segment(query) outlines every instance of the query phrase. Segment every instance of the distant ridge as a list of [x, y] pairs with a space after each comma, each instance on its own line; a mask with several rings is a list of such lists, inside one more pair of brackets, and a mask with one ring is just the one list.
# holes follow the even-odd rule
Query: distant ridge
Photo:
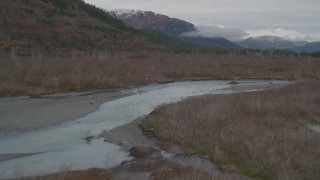
[[307, 44], [306, 45], [292, 48], [292, 50], [299, 52], [305, 51], [308, 52], [315, 52], [320, 51], [320, 41], [316, 42], [312, 42]]
[[245, 48], [258, 49], [287, 49], [292, 48], [297, 46], [292, 42], [281, 38], [276, 36], [262, 36], [260, 37], [251, 37], [245, 40], [236, 42], [236, 44], [237, 44]]
[[215, 38], [197, 37], [189, 37], [185, 36], [181, 38], [186, 42], [198, 45], [206, 46], [210, 46], [222, 48], [227, 49], [241, 49], [242, 47], [224, 38], [218, 38], [220, 37]]

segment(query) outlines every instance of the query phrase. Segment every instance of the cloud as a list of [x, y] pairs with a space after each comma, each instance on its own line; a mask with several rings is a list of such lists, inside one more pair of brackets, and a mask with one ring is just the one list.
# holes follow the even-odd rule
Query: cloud
[[222, 37], [226, 38], [230, 40], [237, 40], [249, 34], [246, 33], [246, 32], [239, 28], [225, 27], [227, 26], [219, 25], [199, 25], [201, 26], [196, 26], [196, 31], [194, 31], [182, 34], [185, 36], [192, 37]]
[[277, 36], [282, 38], [286, 40], [295, 41], [310, 41], [308, 42], [316, 41], [320, 41], [320, 36], [311, 36], [301, 32], [295, 30], [291, 30], [280, 28], [268, 28], [256, 30], [248, 30], [246, 31], [239, 28], [229, 27], [227, 27], [223, 25], [196, 25], [196, 31], [195, 31], [190, 32], [182, 34], [185, 36], [192, 37], [223, 37], [229, 39], [227, 40], [235, 41], [248, 38], [250, 37], [269, 36]]
[[309, 35], [293, 30], [289, 30], [280, 28], [265, 28], [267, 29], [262, 29], [255, 31], [247, 31], [247, 37], [251, 37], [268, 36], [277, 36], [287, 40], [296, 41], [312, 41], [319, 40], [319, 38], [309, 36]]
[[[152, 11], [169, 16], [200, 24], [222, 24], [228, 27], [239, 27], [245, 30], [254, 30], [254, 31], [268, 27], [280, 27], [284, 29], [289, 29], [315, 36], [320, 37], [320, 23], [317, 23], [320, 18], [319, 8], [320, 4], [320, 0], [251, 0], [241, 0], [237, 1], [233, 0], [172, 0], [168, 1], [164, 0], [110, 0], [106, 1], [98, 0], [85, 0], [86, 2], [94, 4], [105, 9], [132, 9]], [[297, 39], [303, 39], [308, 38], [298, 36]]]

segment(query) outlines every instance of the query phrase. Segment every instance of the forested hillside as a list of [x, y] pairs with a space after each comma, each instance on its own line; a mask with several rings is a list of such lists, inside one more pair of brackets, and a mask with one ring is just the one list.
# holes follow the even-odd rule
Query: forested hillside
[[41, 48], [49, 51], [59, 49], [75, 49], [83, 51], [92, 50], [106, 50], [140, 49], [160, 48], [162, 47], [153, 41], [156, 41], [147, 35], [139, 31], [131, 29], [118, 20], [114, 19], [103, 10], [88, 4], [81, 0], [0, 0], [0, 48], [6, 50], [14, 48], [19, 49]]

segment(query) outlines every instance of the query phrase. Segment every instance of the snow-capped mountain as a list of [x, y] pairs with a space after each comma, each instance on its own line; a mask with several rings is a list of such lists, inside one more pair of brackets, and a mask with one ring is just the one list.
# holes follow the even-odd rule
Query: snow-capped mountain
[[114, 10], [109, 12], [112, 16], [121, 20], [126, 24], [131, 27], [138, 29], [147, 30], [154, 30], [159, 31], [168, 35], [176, 37], [188, 43], [204, 46], [212, 46], [216, 47], [232, 49], [237, 48], [241, 48], [241, 47], [226, 39], [222, 37], [213, 38], [199, 37], [192, 37], [182, 36], [186, 33], [190, 32], [197, 31], [196, 26], [189, 22], [175, 18], [171, 18], [167, 16], [148, 11], [134, 10]]
[[183, 33], [190, 32], [195, 30], [195, 26], [191, 23], [178, 19], [159, 14], [150, 11], [130, 10], [111, 10], [113, 11], [109, 11], [109, 12], [112, 16], [121, 20], [126, 24], [131, 27], [138, 29], [149, 30], [156, 30], [172, 36], [178, 36], [182, 34]]

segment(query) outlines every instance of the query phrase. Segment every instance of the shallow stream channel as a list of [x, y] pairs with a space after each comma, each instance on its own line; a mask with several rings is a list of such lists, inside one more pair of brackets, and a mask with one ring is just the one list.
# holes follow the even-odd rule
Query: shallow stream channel
[[112, 90], [78, 93], [70, 93], [51, 95], [47, 95], [36, 97], [26, 97], [6, 98], [0, 99], [0, 179], [42, 175], [60, 172], [68, 170], [83, 170], [91, 168], [100, 168], [107, 169], [112, 168], [120, 164], [124, 161], [129, 161], [133, 159], [129, 154], [128, 150], [123, 149], [120, 145], [110, 141], [102, 136], [101, 134], [110, 132], [117, 128], [142, 118], [149, 114], [159, 105], [176, 102], [188, 97], [209, 94], [224, 94], [263, 90], [271, 88], [277, 88], [292, 83], [287, 81], [264, 80], [258, 81], [247, 81], [238, 81], [238, 84], [231, 85], [229, 81], [191, 81], [149, 85]]

